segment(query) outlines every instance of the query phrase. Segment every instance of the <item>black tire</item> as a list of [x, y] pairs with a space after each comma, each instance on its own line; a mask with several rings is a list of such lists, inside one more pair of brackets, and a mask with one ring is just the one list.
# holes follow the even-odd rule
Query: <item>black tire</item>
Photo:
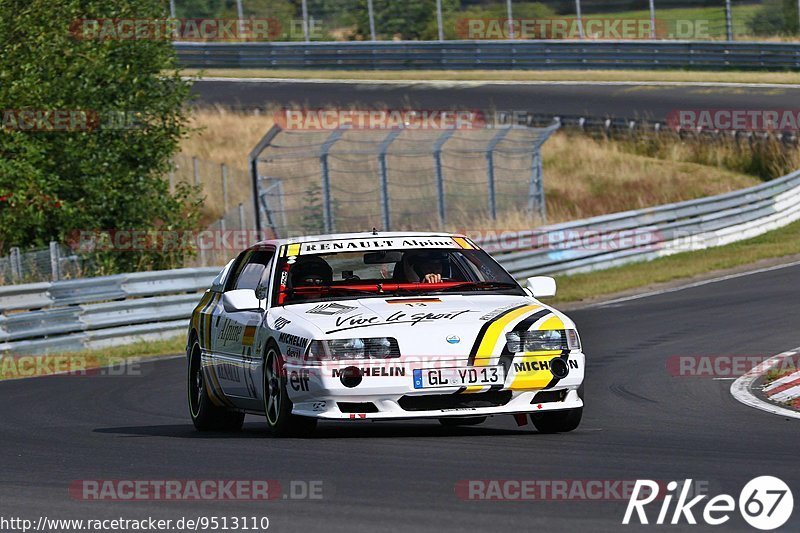
[[287, 391], [287, 381], [284, 369], [284, 362], [276, 346], [271, 342], [267, 348], [264, 361], [263, 386], [264, 407], [268, 426], [273, 436], [278, 437], [303, 437], [312, 434], [317, 424], [317, 419], [292, 414], [293, 406]]
[[191, 344], [188, 368], [188, 405], [193, 424], [198, 431], [240, 431], [244, 421], [245, 414], [214, 405], [209, 397], [205, 382], [205, 377], [202, 371], [201, 350], [198, 342], [195, 338]]
[[[580, 424], [582, 417], [583, 407], [561, 411], [555, 411], [530, 414], [531, 421], [539, 432], [548, 434], [557, 433], [565, 433], [575, 430]], [[582, 384], [578, 390], [578, 395], [582, 400], [584, 397], [584, 385]]]
[[441, 425], [445, 427], [472, 426], [478, 425], [486, 421], [487, 417], [485, 416], [478, 416], [476, 417], [445, 418], [439, 418], [438, 420]]
[[569, 432], [574, 430], [579, 426], [582, 416], [583, 407], [573, 409], [531, 414], [531, 420], [536, 428], [539, 432], [548, 434]]

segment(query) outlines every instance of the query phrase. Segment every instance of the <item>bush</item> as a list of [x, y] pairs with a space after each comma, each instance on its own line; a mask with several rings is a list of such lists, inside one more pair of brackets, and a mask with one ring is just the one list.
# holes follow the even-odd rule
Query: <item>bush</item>
[[753, 16], [748, 23], [749, 30], [755, 35], [767, 36], [780, 35], [795, 35], [798, 33], [800, 21], [798, 19], [798, 6], [796, 0], [772, 0], [765, 3]]
[[[45, 246], [49, 240], [66, 241], [75, 231], [122, 229], [194, 229], [197, 223], [197, 191], [183, 186], [173, 195], [163, 177], [169, 169], [171, 158], [187, 128], [182, 106], [190, 87], [175, 71], [175, 55], [169, 40], [93, 40], [72, 37], [69, 25], [82, 18], [165, 18], [167, 4], [157, 0], [0, 0], [0, 52], [0, 100], [3, 104], [5, 131], [0, 131], [0, 256], [11, 246], [32, 247]], [[78, 127], [69, 130], [21, 131], [13, 123], [20, 112], [9, 110], [85, 112], [96, 129]], [[171, 254], [153, 253], [115, 253], [96, 260], [110, 271], [173, 266], [178, 258]], [[134, 119], [128, 128], [109, 128], [111, 117]]]

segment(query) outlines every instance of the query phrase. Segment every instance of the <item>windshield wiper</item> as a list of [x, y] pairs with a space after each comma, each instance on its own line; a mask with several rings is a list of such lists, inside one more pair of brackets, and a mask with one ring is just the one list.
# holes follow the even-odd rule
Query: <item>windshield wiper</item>
[[473, 288], [481, 290], [488, 289], [514, 289], [519, 288], [517, 284], [508, 282], [492, 281], [483, 281], [479, 282], [466, 282], [442, 289], [435, 292], [441, 292], [457, 290], [461, 290], [467, 288]]

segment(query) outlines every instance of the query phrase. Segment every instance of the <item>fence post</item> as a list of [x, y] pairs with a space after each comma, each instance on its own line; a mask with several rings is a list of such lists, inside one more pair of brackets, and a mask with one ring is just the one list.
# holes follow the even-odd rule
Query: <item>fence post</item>
[[371, 40], [376, 42], [376, 32], [374, 15], [374, 11], [373, 0], [368, 0], [368, 13], [370, 30]]
[[236, 0], [236, 4], [238, 21], [238, 37], [239, 41], [244, 40], [245, 29], [244, 18], [242, 0]]
[[438, 37], [439, 42], [444, 40], [443, 22], [442, 7], [442, 0], [436, 0], [437, 19]]
[[59, 281], [60, 277], [60, 251], [58, 243], [52, 240], [49, 245], [50, 256], [51, 270], [51, 277], [52, 281]]
[[726, 24], [727, 41], [733, 41], [732, 11], [731, 4], [731, 0], [725, 0]]
[[388, 172], [385, 153], [381, 153], [379, 156], [380, 187], [382, 222], [384, 231], [391, 231], [390, 210], [389, 201], [390, 203], [388, 185]]
[[222, 163], [221, 166], [221, 174], [222, 186], [223, 202], [224, 212], [227, 212], [228, 206], [228, 170], [226, 164]]
[[10, 252], [9, 258], [11, 269], [11, 274], [12, 280], [16, 281], [22, 278], [22, 273], [21, 258], [20, 249], [17, 247], [11, 247]]
[[501, 127], [486, 147], [487, 173], [489, 212], [492, 220], [496, 220], [497, 211], [496, 208], [496, 192], [495, 185], [494, 162], [494, 151], [497, 146], [505, 137], [511, 129], [511, 126]]
[[455, 129], [447, 129], [435, 142], [433, 151], [435, 166], [435, 172], [437, 192], [437, 200], [440, 229], [444, 229], [446, 222], [446, 205], [444, 179], [442, 167], [441, 154], [444, 144], [454, 135]]
[[342, 130], [338, 129], [333, 131], [323, 144], [319, 154], [320, 159], [323, 203], [323, 223], [325, 233], [332, 233], [334, 226], [334, 216], [331, 197], [331, 190], [330, 175], [328, 161], [328, 155], [333, 146], [342, 137]]
[[386, 154], [391, 144], [400, 134], [403, 129], [395, 129], [388, 134], [381, 143], [378, 156], [379, 162], [380, 181], [381, 193], [381, 211], [384, 231], [391, 231], [390, 206], [390, 201], [388, 185], [388, 167], [386, 161]]
[[575, 0], [576, 6], [576, 18], [578, 26], [580, 40], [585, 37], [582, 21], [581, 0]]
[[200, 185], [200, 180], [198, 166], [198, 159], [195, 155], [192, 158], [193, 169], [194, 181], [195, 186]]
[[509, 30], [509, 39], [513, 39], [516, 37], [514, 29], [513, 14], [512, 0], [507, 0], [507, 6], [506, 4], [507, 14], [507, 22]]
[[656, 31], [656, 27], [655, 4], [655, 0], [649, 0], [650, 15], [651, 27], [651, 39], [656, 39], [657, 34]]
[[308, 8], [307, 4], [307, 0], [302, 0], [301, 4], [302, 8], [302, 17], [303, 21], [302, 22], [303, 26], [304, 38], [305, 42], [310, 42], [309, 29]]
[[536, 149], [533, 156], [531, 178], [529, 194], [529, 209], [531, 213], [538, 213], [542, 222], [546, 222], [546, 207], [544, 191], [542, 160], [540, 150]]

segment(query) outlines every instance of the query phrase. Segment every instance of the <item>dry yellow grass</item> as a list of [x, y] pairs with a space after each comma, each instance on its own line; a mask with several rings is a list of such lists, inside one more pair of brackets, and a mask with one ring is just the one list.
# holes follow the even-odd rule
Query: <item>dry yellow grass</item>
[[[543, 155], [549, 222], [557, 222], [713, 195], [757, 184], [757, 178], [711, 166], [685, 162], [686, 154], [679, 146], [666, 152], [664, 159], [631, 154], [621, 143], [559, 132], [544, 145]], [[219, 163], [229, 165], [229, 207], [242, 201], [249, 208], [251, 198], [249, 173], [247, 168], [249, 152], [273, 124], [272, 115], [215, 110], [192, 110], [192, 126], [197, 129], [183, 141], [177, 179], [192, 180], [191, 155], [212, 163], [200, 166], [206, 199], [203, 214], [204, 223], [216, 221], [223, 212]], [[536, 223], [525, 212], [500, 212], [497, 222], [465, 211], [464, 217], [455, 217], [448, 229], [463, 229], [467, 223], [470, 229], [493, 228], [527, 228]]]

